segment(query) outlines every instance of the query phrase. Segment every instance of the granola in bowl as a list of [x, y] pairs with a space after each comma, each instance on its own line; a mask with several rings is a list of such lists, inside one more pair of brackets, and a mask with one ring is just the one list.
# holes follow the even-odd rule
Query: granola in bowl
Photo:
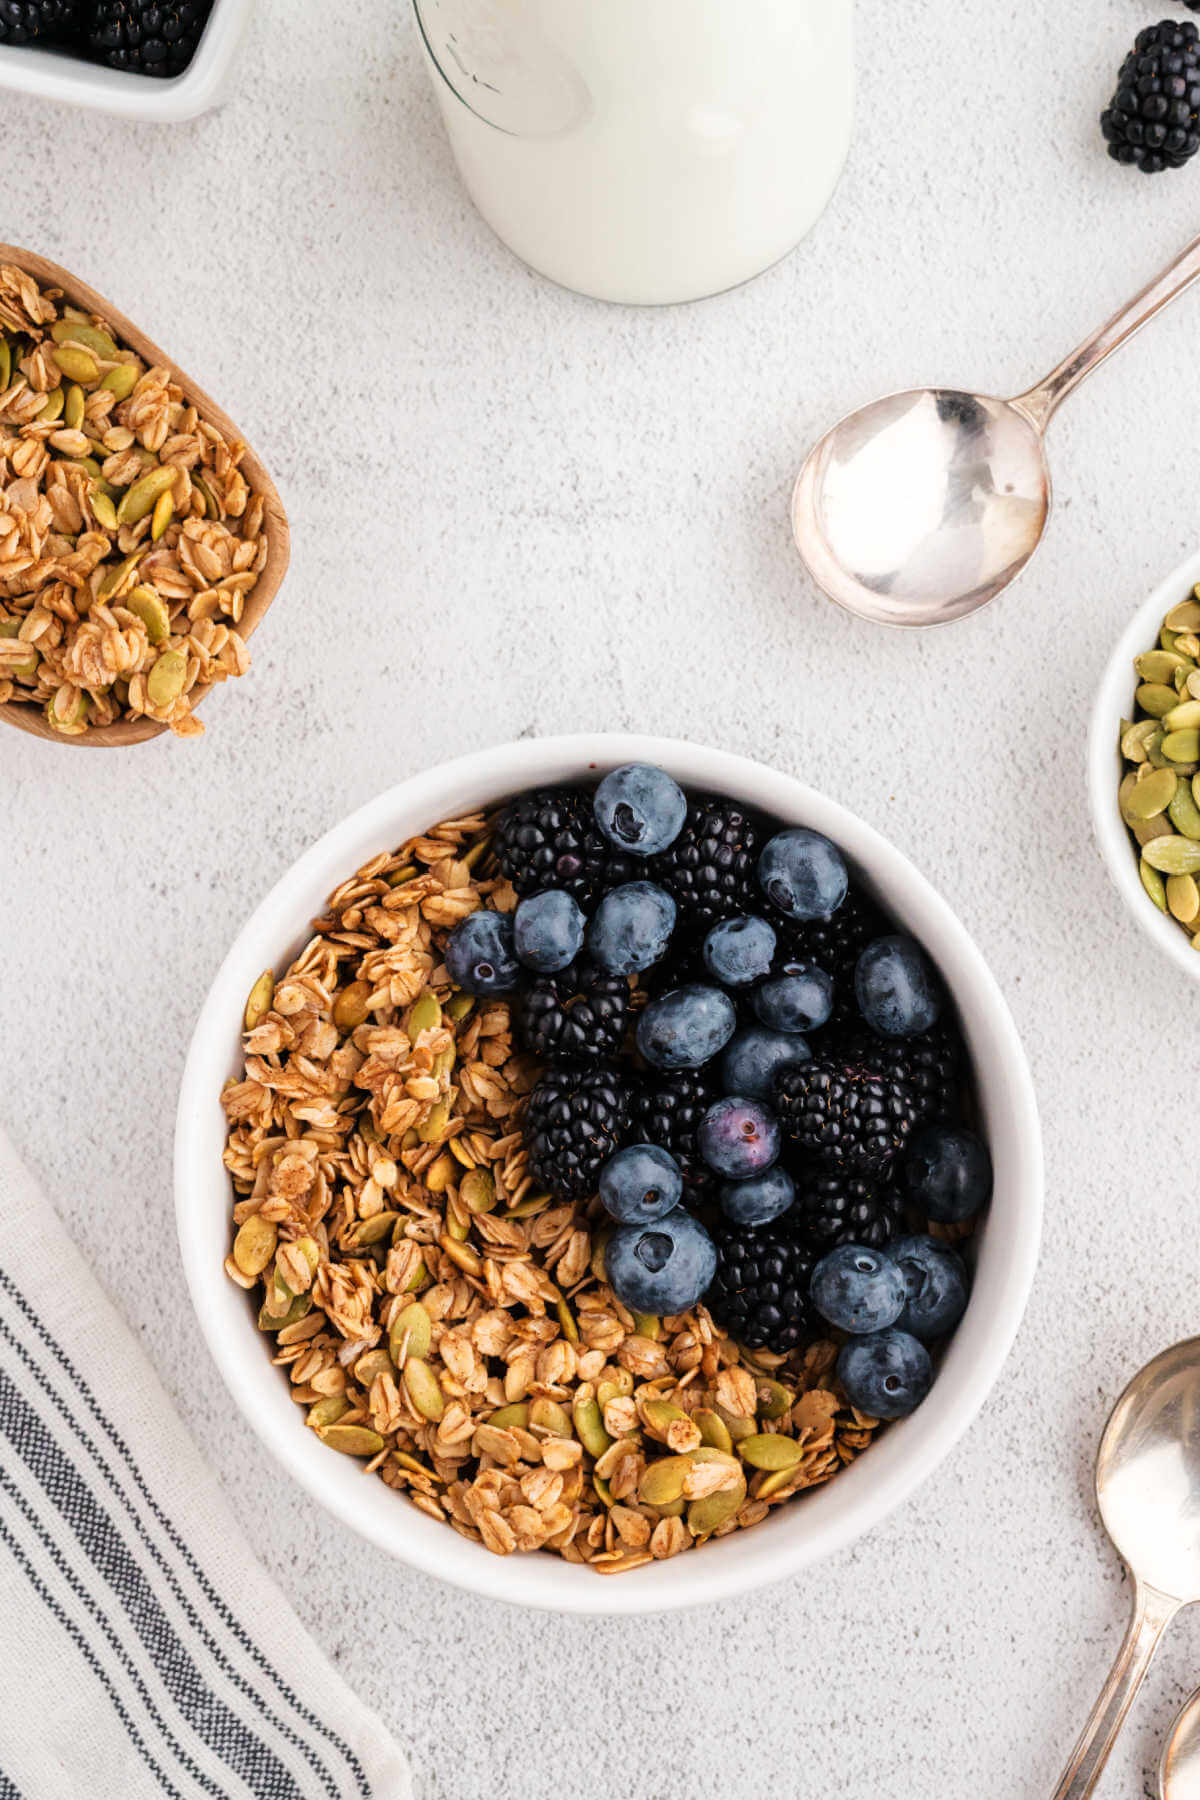
[[[535, 874], [514, 848], [532, 841], [509, 807], [499, 820], [481, 813], [446, 821], [365, 865], [333, 893], [306, 946], [280, 977], [264, 972], [246, 1002], [243, 1074], [223, 1089], [235, 1233], [225, 1272], [248, 1293], [310, 1428], [328, 1448], [356, 1458], [425, 1513], [499, 1555], [541, 1549], [604, 1573], [623, 1572], [756, 1524], [800, 1492], [824, 1484], [871, 1443], [880, 1421], [853, 1404], [837, 1371], [846, 1336], [815, 1318], [780, 1351], [765, 1345], [762, 1308], [751, 1331], [736, 1336], [701, 1298], [680, 1312], [643, 1313], [622, 1301], [607, 1276], [613, 1225], [594, 1186], [567, 1199], [532, 1165], [526, 1127], [531, 1095], [545, 1079], [545, 1009], [532, 1027], [528, 1000], [467, 992], [446, 968], [455, 933], [475, 914], [495, 913], [508, 927]], [[630, 1026], [653, 1001], [660, 979], [652, 968], [625, 981]], [[835, 1246], [839, 1222], [827, 1185], [813, 1189], [813, 1228]], [[588, 860], [563, 823], [567, 848], [556, 864], [582, 895]], [[872, 1201], [871, 1220], [901, 1229], [901, 1209], [892, 1197]], [[969, 1236], [969, 1223], [929, 1227], [940, 1238]], [[681, 861], [678, 890], [694, 887], [694, 858]], [[697, 1191], [690, 1202], [700, 1211], [714, 1200]], [[942, 1080], [932, 1062], [918, 1079]]]
[[20, 266], [0, 263], [0, 705], [40, 709], [53, 732], [69, 739], [125, 721], [147, 721], [186, 737], [203, 732], [192, 706], [212, 684], [246, 673], [250, 659], [241, 627], [246, 604], [267, 562], [266, 496], [252, 490], [241, 468], [247, 449], [204, 417], [171, 372], [129, 349], [103, 315], [74, 306], [59, 288], [40, 284]]

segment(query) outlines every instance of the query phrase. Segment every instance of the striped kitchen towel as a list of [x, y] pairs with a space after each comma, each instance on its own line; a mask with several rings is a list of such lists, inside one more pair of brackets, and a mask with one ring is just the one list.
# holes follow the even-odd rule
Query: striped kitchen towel
[[0, 1129], [0, 1645], [5, 1646], [0, 1714], [0, 1800], [136, 1800], [163, 1795], [188, 1800], [412, 1800], [406, 1758], [311, 1642], [277, 1588], [253, 1559], [213, 1476], [195, 1449], [151, 1367]]

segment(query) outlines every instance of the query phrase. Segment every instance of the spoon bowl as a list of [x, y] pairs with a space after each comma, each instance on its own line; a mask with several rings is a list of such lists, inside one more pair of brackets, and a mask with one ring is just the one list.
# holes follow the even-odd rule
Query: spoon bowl
[[1096, 1493], [1102, 1521], [1133, 1579], [1133, 1615], [1111, 1673], [1055, 1793], [1054, 1800], [1085, 1800], [1093, 1791], [1164, 1632], [1180, 1608], [1200, 1599], [1200, 1340], [1187, 1340], [1159, 1355], [1134, 1377], [1116, 1404], [1102, 1438], [1096, 1468]]
[[[106, 318], [119, 343], [136, 352], [148, 365], [165, 368], [203, 420], [215, 427], [228, 442], [246, 441], [232, 419], [142, 331], [103, 297], [64, 268], [37, 254], [0, 242], [0, 264], [15, 264], [41, 286], [60, 290], [67, 303]], [[287, 569], [290, 552], [289, 526], [282, 501], [261, 459], [247, 443], [241, 466], [250, 489], [264, 496], [263, 528], [267, 541], [267, 558], [254, 588], [248, 593], [238, 630], [243, 639], [248, 638], [262, 622], [277, 593]], [[111, 724], [95, 726], [78, 735], [65, 735], [49, 724], [39, 706], [16, 701], [0, 705], [0, 722], [55, 743], [88, 748], [121, 747], [150, 740], [170, 728], [149, 717], [116, 720]], [[210, 691], [210, 684], [193, 690], [193, 707]]]
[[1200, 1800], [1200, 1690], [1187, 1700], [1177, 1716], [1167, 1740], [1159, 1767], [1158, 1788], [1160, 1800]]
[[792, 522], [796, 546], [818, 586], [840, 606], [864, 619], [899, 626], [929, 626], [952, 622], [986, 605], [1024, 570], [1042, 538], [1051, 503], [1051, 483], [1041, 440], [1059, 403], [1103, 360], [1200, 275], [1200, 242], [1197, 238], [1155, 279], [1037, 385], [1011, 401], [949, 388], [922, 388], [889, 395], [847, 416], [821, 439], [804, 463], [793, 493]]
[[815, 580], [832, 599], [855, 615], [883, 624], [928, 626], [947, 623], [988, 603], [1022, 571], [1038, 546], [1049, 514], [1051, 487], [1040, 431], [1019, 403], [947, 389], [916, 389], [889, 395], [846, 417], [820, 441], [804, 464], [793, 495], [793, 531]]

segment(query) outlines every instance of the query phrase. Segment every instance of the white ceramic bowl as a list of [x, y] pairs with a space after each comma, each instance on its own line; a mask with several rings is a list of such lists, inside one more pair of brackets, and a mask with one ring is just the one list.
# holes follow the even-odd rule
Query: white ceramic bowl
[[1200, 551], [1181, 563], [1134, 613], [1107, 663], [1093, 706], [1088, 745], [1088, 787], [1095, 834], [1110, 875], [1129, 912], [1154, 943], [1193, 979], [1200, 980], [1200, 956], [1177, 923], [1160, 912], [1141, 885], [1138, 848], [1119, 813], [1118, 791], [1125, 767], [1119, 748], [1120, 720], [1132, 717], [1137, 679], [1133, 664], [1136, 656], [1157, 647], [1163, 618], [1176, 605], [1188, 598], [1200, 578]]
[[[946, 903], [900, 852], [851, 813], [784, 774], [722, 752], [664, 739], [600, 735], [526, 741], [466, 757], [406, 781], [363, 806], [306, 852], [241, 928], [203, 1006], [190, 1049], [180, 1095], [175, 1162], [178, 1227], [186, 1276], [208, 1346], [242, 1412], [278, 1460], [335, 1516], [389, 1553], [469, 1590], [513, 1602], [577, 1613], [640, 1613], [720, 1600], [786, 1576], [849, 1544], [911, 1494], [966, 1430], [996, 1381], [1020, 1322], [1036, 1264], [1042, 1208], [1042, 1159], [1036, 1104], [1025, 1058], [1005, 1002], [981, 955]], [[222, 1273], [230, 1238], [231, 1189], [222, 1164], [224, 1121], [218, 1095], [224, 1080], [239, 1071], [241, 1019], [247, 991], [264, 966], [280, 970], [302, 945], [329, 892], [366, 859], [434, 823], [539, 784], [580, 779], [633, 759], [663, 764], [687, 787], [728, 793], [787, 823], [813, 826], [838, 841], [857, 876], [930, 951], [955, 999], [976, 1077], [983, 1122], [995, 1163], [995, 1197], [981, 1238], [973, 1297], [925, 1404], [826, 1487], [777, 1510], [759, 1525], [689, 1554], [608, 1581], [550, 1555], [498, 1558], [423, 1514], [352, 1461], [327, 1450], [307, 1428], [257, 1328], [251, 1299]]]
[[223, 97], [232, 75], [234, 59], [250, 15], [252, 0], [216, 0], [189, 68], [169, 81], [112, 69], [54, 47], [0, 45], [0, 87], [44, 99], [154, 123], [187, 120], [216, 106]]

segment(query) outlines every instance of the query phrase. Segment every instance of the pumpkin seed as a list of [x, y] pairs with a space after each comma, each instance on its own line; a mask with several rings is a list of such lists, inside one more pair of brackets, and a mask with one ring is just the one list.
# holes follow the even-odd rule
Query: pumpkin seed
[[369, 1248], [381, 1243], [391, 1235], [395, 1224], [400, 1215], [393, 1211], [384, 1210], [358, 1222], [347, 1235], [347, 1240], [353, 1248]]
[[6, 337], [0, 332], [0, 392], [5, 391], [10, 384], [12, 368], [12, 356], [11, 347]]
[[733, 1448], [733, 1440], [725, 1423], [715, 1411], [705, 1408], [696, 1411], [692, 1416], [700, 1431], [703, 1444], [731, 1454]]
[[[20, 662], [9, 662], [5, 664], [5, 672], [16, 677], [31, 677], [36, 673], [40, 660], [39, 656], [31, 646], [27, 655]], [[0, 639], [11, 641], [19, 637], [20, 621], [14, 620], [0, 620]]]
[[1174, 796], [1178, 783], [1178, 778], [1172, 769], [1154, 770], [1142, 780], [1136, 780], [1132, 791], [1127, 794], [1123, 807], [1127, 819], [1138, 820], [1148, 820], [1164, 812]]
[[1193, 598], [1177, 605], [1166, 614], [1164, 624], [1171, 630], [1177, 633], [1184, 632], [1194, 633], [1200, 630], [1200, 604]]
[[691, 1502], [687, 1510], [687, 1523], [694, 1537], [709, 1535], [736, 1515], [746, 1498], [746, 1483], [744, 1478], [732, 1486]]
[[1193, 789], [1196, 781], [1200, 781], [1200, 777], [1195, 777], [1192, 784], [1185, 780], [1179, 780], [1168, 808], [1168, 815], [1176, 830], [1189, 839], [1200, 840], [1200, 810]]
[[594, 1398], [576, 1399], [573, 1406], [573, 1421], [576, 1435], [586, 1451], [595, 1458], [602, 1457], [614, 1441], [604, 1427], [600, 1407]]
[[453, 1023], [457, 1024], [467, 1017], [475, 1003], [473, 996], [464, 992], [460, 992], [453, 995], [446, 1004], [445, 1010], [446, 1014]]
[[63, 412], [63, 417], [66, 427], [71, 430], [78, 430], [83, 422], [85, 407], [85, 398], [82, 390], [76, 383], [69, 383], [65, 393]]
[[460, 1197], [469, 1212], [476, 1214], [488, 1214], [494, 1209], [496, 1202], [495, 1181], [489, 1170], [477, 1167], [467, 1171], [462, 1178], [459, 1188]]
[[638, 1487], [639, 1498], [646, 1504], [657, 1506], [683, 1499], [684, 1480], [694, 1464], [695, 1452], [684, 1455], [665, 1457], [648, 1464], [641, 1476]]
[[151, 534], [152, 542], [158, 543], [164, 535], [175, 515], [175, 509], [171, 490], [159, 495], [155, 503], [152, 515]]
[[46, 705], [45, 716], [52, 727], [67, 734], [81, 731], [85, 725], [89, 704], [87, 695], [80, 689], [63, 683]]
[[167, 607], [154, 588], [146, 584], [138, 584], [123, 601], [124, 606], [140, 620], [146, 628], [147, 638], [151, 646], [156, 646], [166, 640], [170, 633], [170, 619]]
[[1146, 653], [1135, 659], [1135, 669], [1143, 682], [1168, 685], [1174, 684], [1178, 672], [1186, 671], [1193, 666], [1188, 659], [1172, 651], [1158, 650]]
[[116, 509], [111, 499], [99, 489], [92, 491], [89, 496], [89, 503], [96, 521], [107, 531], [114, 533], [117, 529]]
[[1161, 912], [1166, 913], [1168, 909], [1166, 900], [1165, 887], [1162, 876], [1146, 861], [1144, 855], [1139, 864], [1139, 874], [1143, 887], [1148, 895]]
[[101, 581], [97, 590], [97, 598], [103, 601], [113, 598], [135, 571], [145, 551], [139, 550], [120, 563], [111, 568]]
[[91, 386], [97, 382], [100, 372], [95, 357], [87, 350], [72, 344], [62, 344], [50, 351], [51, 358], [62, 374], [72, 380], [85, 386]]
[[325, 1397], [317, 1401], [310, 1409], [306, 1417], [306, 1423], [315, 1429], [322, 1429], [334, 1424], [351, 1409], [349, 1402], [343, 1395]]
[[1121, 751], [1126, 759], [1135, 763], [1144, 763], [1147, 758], [1147, 743], [1159, 729], [1157, 721], [1149, 719], [1140, 721], [1127, 727], [1121, 738]]
[[1165, 889], [1168, 908], [1172, 915], [1183, 924], [1190, 925], [1200, 916], [1200, 887], [1192, 874], [1170, 876], [1165, 883]]
[[372, 992], [371, 984], [361, 980], [355, 980], [339, 993], [335, 999], [332, 1010], [333, 1023], [342, 1031], [349, 1031], [364, 1023], [368, 1016], [368, 1002]]
[[1163, 754], [1175, 764], [1195, 763], [1200, 756], [1200, 730], [1193, 728], [1170, 731], [1165, 735], [1162, 744]]
[[296, 1323], [308, 1314], [312, 1304], [312, 1295], [307, 1292], [293, 1297], [286, 1311], [281, 1314], [272, 1313], [264, 1302], [258, 1316], [258, 1328], [262, 1331], [276, 1332]]
[[335, 1424], [319, 1430], [318, 1435], [324, 1444], [342, 1453], [358, 1457], [373, 1457], [383, 1450], [386, 1441], [379, 1433], [365, 1426]]
[[161, 708], [172, 706], [182, 693], [187, 676], [187, 658], [185, 652], [169, 650], [161, 653], [152, 666], [146, 680], [147, 694], [152, 704]]
[[572, 1344], [578, 1344], [580, 1340], [580, 1335], [577, 1323], [568, 1302], [561, 1296], [556, 1302], [556, 1313], [565, 1339]]
[[549, 1399], [539, 1398], [529, 1403], [528, 1423], [531, 1430], [544, 1431], [553, 1436], [568, 1438], [573, 1435], [571, 1417], [561, 1405]]
[[122, 525], [135, 525], [152, 513], [157, 500], [174, 485], [178, 472], [173, 466], [161, 465], [152, 469], [133, 483], [126, 491], [118, 508], [118, 522]]
[[279, 1232], [275, 1223], [264, 1218], [260, 1212], [251, 1215], [244, 1221], [235, 1235], [232, 1251], [233, 1260], [240, 1272], [248, 1276], [256, 1276], [262, 1273], [274, 1255]]
[[397, 1313], [389, 1329], [389, 1352], [394, 1363], [400, 1367], [402, 1359], [415, 1358], [423, 1361], [428, 1357], [432, 1339], [432, 1319], [426, 1308], [419, 1302], [411, 1302]]
[[114, 360], [118, 354], [118, 347], [109, 334], [87, 322], [65, 318], [52, 323], [49, 334], [56, 345], [75, 343], [84, 347], [105, 360]]
[[409, 1039], [414, 1042], [422, 1031], [438, 1029], [442, 1022], [442, 1008], [433, 992], [425, 991], [414, 1001], [409, 1011], [406, 1029]]
[[368, 1388], [380, 1374], [395, 1374], [395, 1365], [387, 1349], [379, 1347], [365, 1353], [354, 1363], [354, 1374], [359, 1383]]
[[1162, 836], [1143, 846], [1143, 861], [1153, 869], [1165, 875], [1195, 874], [1200, 871], [1200, 842], [1176, 836]]
[[419, 1140], [426, 1143], [436, 1143], [442, 1140], [449, 1122], [451, 1100], [447, 1097], [437, 1101], [432, 1105], [425, 1119], [417, 1128]]
[[796, 1472], [793, 1467], [770, 1472], [761, 1476], [756, 1486], [756, 1498], [767, 1499], [788, 1488], [794, 1482]]
[[106, 374], [100, 385], [104, 389], [113, 393], [118, 403], [128, 399], [139, 379], [137, 365], [130, 363], [120, 363]]
[[269, 1011], [272, 1004], [275, 984], [273, 970], [267, 969], [257, 978], [248, 995], [244, 1011], [244, 1025], [247, 1030], [254, 1030]]
[[432, 1422], [439, 1422], [443, 1416], [445, 1403], [443, 1393], [438, 1378], [423, 1359], [410, 1357], [406, 1363], [403, 1373], [403, 1379], [409, 1397], [415, 1410], [423, 1417]]
[[764, 1376], [757, 1381], [758, 1415], [761, 1419], [774, 1420], [781, 1418], [789, 1411], [795, 1402], [795, 1395], [791, 1390], [776, 1380]]
[[65, 399], [64, 388], [60, 385], [46, 395], [38, 411], [37, 420], [40, 424], [54, 423], [60, 419], [64, 411]]
[[769, 1471], [794, 1469], [803, 1460], [804, 1449], [795, 1439], [777, 1434], [756, 1434], [742, 1440], [738, 1445], [738, 1453], [752, 1468]]
[[670, 1402], [658, 1399], [644, 1401], [641, 1408], [644, 1421], [650, 1433], [660, 1441], [666, 1442], [668, 1430], [672, 1424], [689, 1423], [689, 1416], [684, 1410]]
[[529, 1405], [523, 1402], [516, 1402], [501, 1407], [490, 1415], [488, 1422], [500, 1429], [509, 1429], [516, 1427], [527, 1430], [529, 1419]]
[[1200, 727], [1200, 700], [1189, 699], [1177, 705], [1164, 718], [1163, 722], [1165, 727], [1172, 732]]

